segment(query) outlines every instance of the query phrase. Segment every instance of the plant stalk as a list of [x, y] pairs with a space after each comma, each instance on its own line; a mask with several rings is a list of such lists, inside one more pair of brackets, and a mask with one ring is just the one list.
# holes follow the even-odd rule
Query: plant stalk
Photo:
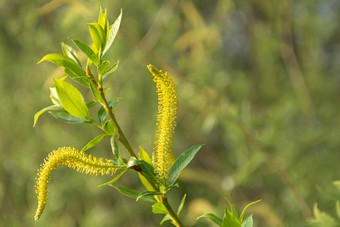
[[[169, 203], [167, 198], [165, 194], [161, 194], [163, 195], [160, 195], [160, 200], [166, 208], [168, 210], [168, 214], [170, 217], [174, 225], [178, 227], [184, 227], [184, 225], [181, 221], [178, 216], [173, 210]], [[144, 175], [141, 169], [140, 169], [138, 170], [137, 170], [148, 182], [152, 187], [155, 191], [160, 191], [155, 185], [155, 184], [149, 181]]]
[[167, 208], [168, 212], [168, 214], [172, 220], [174, 225], [178, 227], [184, 227], [183, 223], [180, 220], [178, 216], [173, 210], [168, 202], [168, 200], [166, 196], [164, 196], [166, 195], [162, 196], [162, 201], [163, 205]]
[[97, 83], [97, 87], [101, 97], [103, 101], [103, 103], [101, 103], [108, 114], [114, 125], [118, 131], [119, 135], [119, 141], [124, 145], [131, 156], [137, 158], [137, 157], [132, 148], [130, 144], [125, 136], [116, 119], [107, 101], [102, 87], [98, 84]]

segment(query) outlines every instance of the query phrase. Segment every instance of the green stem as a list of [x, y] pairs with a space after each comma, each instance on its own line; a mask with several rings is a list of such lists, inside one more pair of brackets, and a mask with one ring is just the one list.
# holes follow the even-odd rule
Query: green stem
[[[184, 227], [183, 223], [181, 221], [177, 215], [173, 210], [169, 203], [167, 198], [165, 194], [161, 194], [163, 195], [160, 195], [160, 200], [166, 208], [168, 210], [168, 214], [171, 219], [172, 220], [174, 225], [178, 227]], [[156, 186], [156, 185], [147, 179], [144, 175], [141, 169], [136, 169], [148, 182], [150, 184], [154, 191], [160, 191]]]
[[118, 131], [119, 135], [119, 141], [124, 145], [131, 156], [137, 158], [137, 157], [132, 148], [130, 144], [125, 136], [116, 119], [113, 113], [111, 108], [110, 108], [105, 96], [103, 89], [98, 83], [97, 86], [97, 87], [101, 97], [103, 101], [103, 103], [101, 103], [108, 114], [114, 125]]
[[163, 205], [167, 208], [168, 212], [168, 214], [172, 220], [174, 225], [176, 225], [178, 227], [184, 227], [183, 223], [182, 223], [177, 215], [173, 210], [168, 202], [167, 198], [164, 194], [164, 196], [162, 196], [162, 201]]

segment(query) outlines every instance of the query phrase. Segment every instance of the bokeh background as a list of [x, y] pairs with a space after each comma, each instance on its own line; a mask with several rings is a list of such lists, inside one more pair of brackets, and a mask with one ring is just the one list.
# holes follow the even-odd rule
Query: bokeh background
[[[249, 0], [174, 0], [154, 1], [118, 0], [114, 1], [76, 0], [0, 0], [0, 218], [0, 226], [79, 226], [84, 227], [101, 226], [157, 226], [162, 216], [151, 214], [150, 205], [124, 197], [111, 187], [97, 188], [99, 184], [108, 181], [111, 177], [93, 177], [80, 174], [61, 166], [52, 175], [47, 206], [39, 222], [34, 222], [33, 218], [37, 204], [34, 188], [36, 171], [48, 153], [61, 146], [73, 146], [80, 148], [100, 132], [96, 128], [85, 125], [69, 125], [61, 123], [48, 114], [42, 116], [36, 127], [32, 127], [34, 113], [50, 104], [48, 87], [53, 86], [53, 78], [62, 77], [64, 72], [51, 63], [36, 64], [41, 57], [50, 52], [61, 53], [60, 41], [72, 45], [69, 36], [90, 42], [87, 23], [96, 21], [100, 6], [107, 9], [111, 24], [123, 8], [123, 20], [115, 43], [107, 56], [111, 63], [120, 59], [120, 68], [107, 82], [109, 98], [122, 97], [115, 114], [135, 150], [140, 144], [151, 154], [157, 111], [155, 87], [145, 65], [150, 63], [171, 73], [176, 81], [179, 102], [178, 121], [173, 152], [178, 155], [192, 145], [206, 143], [204, 148], [181, 176], [180, 188], [170, 194], [173, 205], [177, 206], [182, 195], [188, 194], [183, 216], [187, 225], [210, 226], [206, 221], [194, 222], [196, 217], [205, 212], [214, 212], [221, 216], [228, 197], [240, 210], [246, 203], [259, 199], [263, 201], [249, 209], [258, 227], [304, 226], [312, 216], [312, 209], [315, 202], [323, 210], [334, 213], [334, 202], [324, 195], [321, 190], [340, 178], [340, 46], [339, 42], [340, 2], [336, 0]], [[130, 172], [118, 181], [121, 185], [142, 189], [135, 174]], [[110, 157], [109, 141], [105, 140], [89, 152], [97, 156]], [[90, 100], [90, 94], [85, 90], [85, 96]]]

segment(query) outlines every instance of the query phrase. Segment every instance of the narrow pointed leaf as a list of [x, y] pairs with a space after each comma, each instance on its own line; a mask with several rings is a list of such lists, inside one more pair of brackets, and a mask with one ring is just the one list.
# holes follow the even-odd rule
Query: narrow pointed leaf
[[73, 80], [78, 83], [85, 87], [87, 87], [89, 83], [90, 78], [86, 76], [80, 76], [75, 73], [71, 70], [67, 68], [65, 68], [64, 72]]
[[246, 205], [242, 212], [240, 216], [240, 221], [242, 222], [246, 211], [249, 207], [261, 201], [262, 200], [258, 200], [253, 202], [252, 202]]
[[[131, 198], [136, 199], [141, 192], [123, 186], [111, 185], [113, 184], [109, 185], [114, 188], [124, 195]], [[145, 197], [140, 199], [142, 201], [149, 202], [153, 203], [157, 201], [154, 198], [150, 197]]]
[[105, 73], [103, 73], [102, 79], [106, 79], [107, 77], [108, 76], [117, 70], [117, 69], [119, 65], [119, 60], [109, 68], [107, 69]]
[[139, 159], [142, 159], [143, 160], [151, 165], [152, 165], [152, 160], [148, 153], [146, 152], [142, 146], [140, 146]]
[[182, 199], [180, 205], [178, 209], [177, 214], [179, 216], [183, 209], [186, 198], [186, 194], [185, 194]]
[[103, 51], [103, 56], [106, 53], [111, 46], [113, 42], [114, 41], [119, 29], [121, 21], [122, 15], [122, 11], [121, 11], [119, 16], [118, 17], [115, 21], [114, 23], [110, 28], [109, 35], [106, 43], [105, 48]]
[[48, 61], [53, 63], [59, 66], [62, 66], [66, 69], [68, 69], [72, 71], [77, 75], [80, 77], [86, 77], [86, 74], [84, 70], [72, 59], [66, 56], [60, 54], [52, 53], [53, 54], [48, 54], [43, 57], [38, 63], [38, 64], [44, 61]]
[[163, 194], [157, 191], [146, 191], [141, 193], [140, 193], [136, 199], [136, 201], [137, 201], [142, 198], [144, 197], [151, 196], [159, 195]]
[[49, 106], [44, 108], [37, 112], [34, 116], [34, 121], [33, 126], [34, 128], [40, 116], [47, 111], [54, 111], [63, 110], [63, 108], [57, 105], [51, 105], [53, 106]]
[[99, 65], [98, 70], [98, 74], [99, 74], [103, 75], [106, 71], [110, 65], [110, 62], [107, 60], [104, 61]]
[[98, 24], [103, 28], [106, 35], [107, 35], [107, 33], [109, 29], [109, 25], [108, 25], [109, 23], [107, 17], [107, 13], [106, 8], [104, 12], [103, 11], [101, 8], [100, 11], [98, 18]]
[[98, 57], [90, 47], [85, 43], [77, 39], [71, 39], [85, 55], [96, 65], [99, 65], [100, 61], [99, 63], [99, 59]]
[[140, 179], [142, 183], [146, 189], [152, 191], [154, 189], [150, 183], [148, 181], [142, 174], [138, 173]]
[[98, 186], [97, 187], [109, 186], [110, 185], [117, 181], [127, 170], [127, 169], [124, 170], [118, 173], [111, 181], [105, 183]]
[[[230, 207], [232, 213], [235, 217], [239, 217], [238, 212], [233, 203], [231, 203], [227, 198], [227, 201]], [[240, 220], [241, 222], [243, 221], [241, 220]]]
[[99, 143], [99, 142], [103, 140], [106, 135], [107, 134], [102, 134], [100, 135], [99, 135], [94, 138], [87, 143], [81, 150], [81, 151], [85, 151], [93, 147]]
[[98, 102], [92, 100], [86, 103], [86, 104], [88, 108], [90, 108], [96, 105], [97, 103]]
[[63, 79], [55, 79], [55, 84], [57, 93], [64, 108], [67, 112], [74, 116], [78, 118], [85, 119], [90, 119], [90, 116], [88, 108], [80, 91], [72, 85], [67, 82], [62, 78]]
[[152, 205], [152, 212], [156, 214], [167, 214], [168, 212], [166, 208], [162, 202], [158, 202]]
[[171, 219], [169, 215], [167, 213], [163, 218], [160, 223], [160, 225], [163, 225], [165, 222], [170, 221], [171, 221]]
[[238, 218], [237, 216], [236, 216], [230, 211], [226, 208], [225, 207], [225, 212], [222, 222], [222, 227], [241, 227], [241, 223]]
[[110, 141], [111, 149], [113, 154], [114, 160], [121, 164], [124, 163], [122, 158], [120, 150], [114, 136], [112, 136], [110, 137]]
[[90, 23], [88, 24], [91, 36], [94, 44], [97, 50], [103, 50], [106, 43], [106, 36], [104, 31], [102, 27], [97, 23]]
[[213, 222], [219, 226], [223, 225], [222, 224], [222, 222], [221, 218], [217, 217], [216, 215], [211, 213], [206, 213], [208, 214], [204, 214], [200, 216], [197, 218], [195, 219], [198, 220], [204, 218], [209, 220]]
[[102, 103], [103, 103], [103, 100], [98, 90], [93, 81], [90, 81], [89, 84], [91, 91], [95, 98], [96, 98], [97, 102]]
[[242, 223], [242, 227], [253, 227], [253, 221], [252, 216], [250, 216]]
[[75, 61], [79, 66], [80, 67], [82, 67], [80, 62], [76, 53], [73, 49], [73, 48], [69, 46], [63, 42], [61, 44], [63, 54], [66, 56], [67, 56]]
[[53, 104], [57, 105], [58, 106], [62, 107], [61, 101], [60, 100], [56, 91], [56, 88], [55, 87], [51, 87], [49, 88], [50, 92], [50, 98]]
[[113, 136], [115, 135], [115, 128], [111, 120], [108, 120], [104, 125], [104, 129], [107, 134]]
[[148, 163], [143, 160], [140, 160], [141, 166], [142, 171], [145, 177], [151, 182], [157, 185], [158, 183], [156, 177], [155, 178], [154, 167], [150, 164]]
[[56, 112], [52, 111], [49, 111], [50, 114], [57, 119], [65, 123], [81, 124], [84, 123], [90, 123], [90, 121], [85, 119], [82, 119], [75, 117], [67, 112], [65, 111], [60, 111]]
[[174, 163], [170, 169], [169, 174], [169, 178], [167, 182], [168, 186], [171, 186], [175, 183], [181, 172], [190, 162], [194, 157], [199, 150], [200, 150], [203, 145], [196, 145], [190, 148], [179, 156]]

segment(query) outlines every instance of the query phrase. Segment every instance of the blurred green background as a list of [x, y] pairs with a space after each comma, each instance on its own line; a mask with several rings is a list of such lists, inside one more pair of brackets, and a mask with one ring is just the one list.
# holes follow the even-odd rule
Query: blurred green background
[[[194, 144], [206, 143], [204, 148], [181, 176], [181, 187], [169, 195], [175, 207], [184, 193], [188, 193], [187, 202], [183, 213], [186, 224], [198, 226], [210, 226], [204, 221], [194, 222], [195, 218], [205, 212], [214, 212], [221, 215], [228, 197], [240, 210], [246, 203], [259, 199], [263, 201], [251, 208], [257, 226], [303, 226], [312, 215], [313, 204], [317, 202], [321, 210], [334, 212], [334, 202], [320, 192], [319, 188], [328, 187], [332, 181], [340, 179], [340, 46], [339, 42], [340, 2], [336, 0], [252, 0], [166, 0], [162, 1], [110, 0], [56, 0], [52, 1], [34, 0], [0, 0], [0, 226], [79, 226], [83, 227], [102, 226], [158, 226], [161, 216], [151, 214], [150, 205], [123, 197], [111, 187], [96, 188], [99, 184], [108, 181], [111, 177], [93, 177], [80, 174], [61, 166], [52, 175], [47, 206], [39, 222], [33, 222], [37, 202], [34, 190], [36, 171], [49, 152], [61, 146], [73, 146], [80, 148], [100, 132], [95, 128], [85, 125], [65, 125], [47, 114], [42, 116], [36, 127], [32, 128], [34, 113], [50, 104], [48, 94], [54, 78], [63, 76], [63, 71], [50, 63], [36, 64], [41, 57], [50, 52], [61, 53], [60, 41], [72, 45], [69, 36], [91, 42], [86, 23], [96, 21], [100, 6], [107, 9], [111, 24], [123, 8], [123, 20], [116, 40], [108, 55], [111, 62], [120, 60], [120, 68], [107, 82], [109, 98], [123, 97], [116, 110], [117, 118], [135, 150], [140, 144], [151, 154], [157, 111], [155, 87], [145, 65], [150, 63], [171, 73], [176, 81], [179, 105], [174, 150], [176, 156]], [[89, 152], [97, 156], [110, 157], [110, 143], [106, 140]], [[128, 173], [118, 183], [141, 190], [135, 173]]]

